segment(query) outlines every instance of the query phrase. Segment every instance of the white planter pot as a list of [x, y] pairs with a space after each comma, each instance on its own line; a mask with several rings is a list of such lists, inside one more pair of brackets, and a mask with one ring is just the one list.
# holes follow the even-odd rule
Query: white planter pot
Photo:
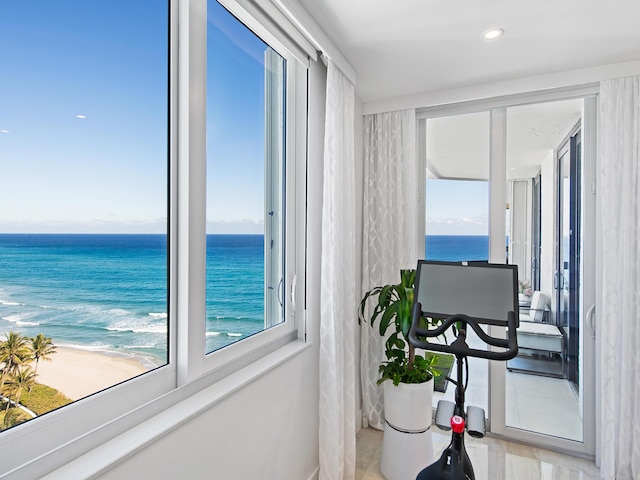
[[384, 392], [384, 413], [386, 422], [395, 428], [403, 431], [412, 432], [422, 432], [429, 428], [432, 422], [432, 402], [434, 383], [433, 378], [430, 381], [418, 384], [407, 384], [401, 383], [396, 386], [390, 381], [383, 382]]
[[414, 479], [422, 469], [435, 461], [434, 449], [431, 435], [433, 384], [433, 380], [420, 384], [400, 384], [395, 387], [390, 380], [383, 383], [384, 392], [385, 426], [381, 456], [380, 467], [381, 472], [387, 480], [403, 480]]

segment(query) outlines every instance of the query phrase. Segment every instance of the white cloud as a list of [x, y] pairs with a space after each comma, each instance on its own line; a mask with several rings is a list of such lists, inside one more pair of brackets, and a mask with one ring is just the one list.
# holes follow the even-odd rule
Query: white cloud
[[488, 217], [485, 215], [474, 217], [469, 217], [427, 218], [426, 231], [427, 235], [488, 235], [489, 230], [488, 225]]

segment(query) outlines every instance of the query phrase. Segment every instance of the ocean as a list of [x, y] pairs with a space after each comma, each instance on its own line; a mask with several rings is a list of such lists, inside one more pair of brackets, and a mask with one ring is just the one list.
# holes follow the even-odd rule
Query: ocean
[[[133, 355], [148, 363], [149, 368], [167, 363], [167, 272], [166, 235], [142, 235], [0, 234], [0, 336], [14, 330], [31, 337], [41, 333], [52, 338], [55, 345]], [[208, 353], [263, 329], [264, 279], [263, 235], [207, 235], [207, 264], [206, 347]], [[487, 260], [488, 236], [426, 236], [426, 258], [436, 260]]]
[[469, 261], [488, 260], [489, 248], [489, 237], [476, 235], [427, 235], [425, 238], [425, 259], [431, 260], [450, 261]]

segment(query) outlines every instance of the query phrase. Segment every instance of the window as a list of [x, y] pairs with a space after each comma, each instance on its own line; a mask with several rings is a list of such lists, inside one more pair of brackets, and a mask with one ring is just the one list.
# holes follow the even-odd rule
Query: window
[[[0, 55], [3, 71], [0, 81], [0, 155], [3, 173], [0, 180], [0, 349], [4, 363], [0, 390], [4, 398], [0, 423], [5, 429], [32, 417], [7, 401], [23, 403], [39, 416], [57, 407], [85, 397], [168, 363], [167, 219], [168, 203], [168, 2], [138, 1], [131, 9], [128, 2], [77, 2], [5, 3], [0, 12], [0, 40], [4, 46]], [[58, 400], [41, 401], [50, 391], [49, 386], [63, 395]]]
[[206, 351], [211, 352], [284, 321], [282, 303], [284, 246], [283, 235], [285, 216], [283, 188], [285, 131], [285, 94], [286, 60], [214, 0], [208, 1], [207, 53], [207, 209], [206, 273], [207, 279], [206, 306]]
[[[8, 2], [0, 5], [0, 62], [4, 66], [0, 82], [0, 253], [0, 325], [32, 338], [41, 332], [59, 348], [49, 361], [38, 361], [38, 375], [61, 366], [63, 346], [84, 344], [83, 358], [97, 358], [96, 350], [107, 350], [109, 361], [136, 358], [138, 369], [82, 394], [78, 402], [0, 433], [0, 451], [12, 451], [11, 458], [3, 457], [1, 475], [13, 469], [26, 469], [24, 477], [38, 478], [53, 468], [158, 413], [172, 401], [183, 399], [297, 338], [296, 322], [303, 304], [304, 285], [296, 286], [296, 278], [304, 278], [307, 74], [308, 55], [316, 51], [298, 35], [295, 44], [263, 9], [228, 1], [163, 2], [144, 0], [95, 3], [77, 0], [61, 4]], [[60, 448], [45, 461], [28, 463]], [[31, 448], [6, 449], [17, 441]], [[189, 28], [177, 28], [178, 22], [188, 22]]]

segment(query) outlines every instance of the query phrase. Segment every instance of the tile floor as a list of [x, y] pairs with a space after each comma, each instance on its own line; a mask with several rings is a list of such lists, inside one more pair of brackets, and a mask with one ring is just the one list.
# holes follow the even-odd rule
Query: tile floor
[[[506, 371], [505, 384], [506, 406], [506, 425], [512, 427], [578, 441], [583, 441], [581, 410], [577, 395], [570, 386], [568, 380], [512, 371]], [[478, 406], [488, 411], [489, 360], [469, 358], [469, 380], [466, 393], [466, 405]], [[438, 400], [445, 399], [454, 402], [455, 385], [449, 384], [445, 393], [434, 392], [433, 407], [437, 406]], [[481, 349], [486, 347], [474, 334], [470, 334], [467, 339], [470, 346]], [[451, 375], [456, 376], [455, 362]]]
[[[577, 396], [570, 386], [568, 380], [507, 371], [505, 379], [506, 394], [506, 425], [516, 428], [579, 441], [583, 440], [583, 423]], [[466, 394], [466, 404], [478, 406], [488, 412], [488, 366], [486, 360], [470, 359], [470, 379]], [[445, 399], [454, 402], [455, 385], [449, 384], [445, 393], [434, 392], [433, 407], [437, 407], [438, 400]]]
[[567, 380], [507, 371], [506, 378], [506, 425], [525, 430], [537, 432], [553, 436], [579, 441], [583, 440], [583, 426], [578, 399]]
[[[596, 480], [600, 478], [598, 469], [592, 461], [489, 437], [477, 440], [466, 435], [465, 443], [474, 468], [476, 480]], [[379, 463], [383, 432], [363, 427], [357, 435], [357, 449], [356, 480], [384, 480], [379, 470]], [[438, 458], [451, 439], [449, 434], [434, 427], [433, 438], [435, 452]]]

